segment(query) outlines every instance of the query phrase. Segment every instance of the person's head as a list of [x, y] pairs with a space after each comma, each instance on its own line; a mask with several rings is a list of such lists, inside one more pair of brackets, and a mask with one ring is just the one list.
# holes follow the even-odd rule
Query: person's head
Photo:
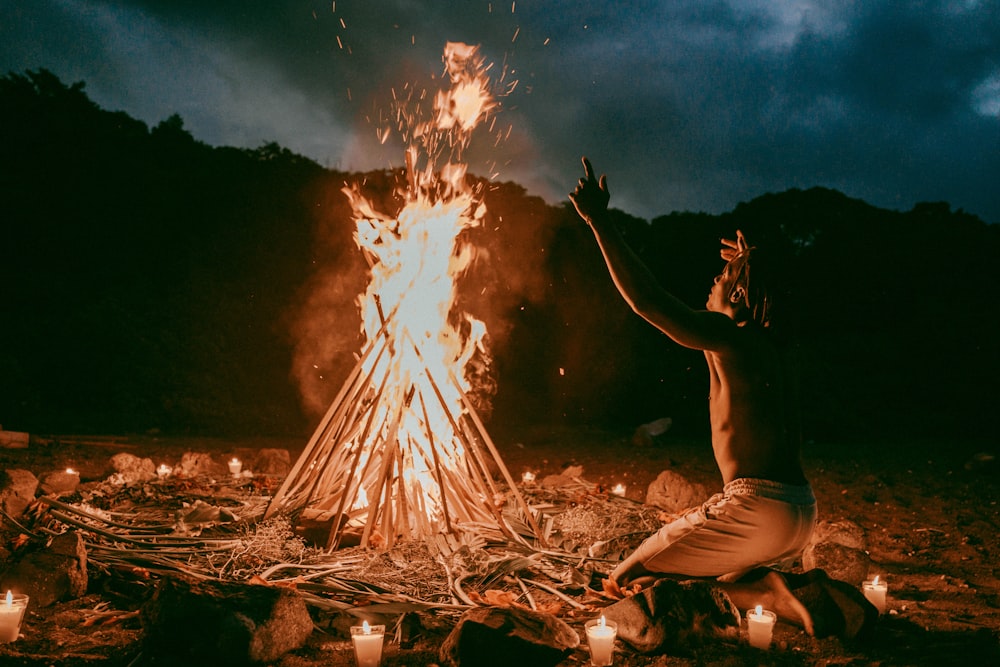
[[738, 322], [753, 321], [765, 328], [770, 325], [770, 320], [772, 300], [769, 292], [767, 263], [766, 259], [756, 247], [745, 245], [741, 234], [738, 250], [730, 253], [731, 257], [720, 275], [716, 277], [706, 307], [710, 310], [727, 314]]

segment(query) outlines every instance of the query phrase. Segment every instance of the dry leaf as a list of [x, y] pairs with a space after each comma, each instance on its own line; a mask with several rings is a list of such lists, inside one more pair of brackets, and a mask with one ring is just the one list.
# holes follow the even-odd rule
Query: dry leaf
[[525, 606], [517, 601], [519, 595], [509, 591], [494, 589], [489, 589], [484, 592], [484, 597], [487, 603], [493, 605], [497, 606], [518, 607], [525, 608]]
[[380, 549], [384, 548], [387, 544], [386, 538], [376, 529], [371, 532], [369, 539], [369, 543], [373, 548]]
[[603, 595], [608, 598], [617, 600], [633, 596], [641, 592], [642, 588], [639, 584], [633, 584], [630, 586], [620, 587], [610, 576], [601, 580]]
[[537, 611], [553, 615], [558, 615], [563, 611], [564, 605], [558, 601], [551, 601], [537, 605]]

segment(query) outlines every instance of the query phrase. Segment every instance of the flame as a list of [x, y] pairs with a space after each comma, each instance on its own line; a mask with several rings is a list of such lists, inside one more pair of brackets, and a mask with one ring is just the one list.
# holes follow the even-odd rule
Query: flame
[[[364, 335], [369, 342], [385, 335], [391, 350], [366, 358], [363, 371], [372, 381], [367, 399], [375, 403], [370, 430], [366, 426], [350, 446], [357, 456], [359, 474], [345, 484], [358, 486], [352, 510], [355, 516], [384, 495], [383, 504], [397, 503], [396, 513], [405, 514], [412, 525], [434, 525], [442, 519], [444, 485], [441, 471], [461, 471], [465, 455], [462, 435], [457, 432], [456, 418], [463, 413], [463, 392], [471, 388], [464, 371], [477, 354], [487, 354], [485, 324], [456, 309], [457, 282], [476, 258], [475, 248], [462, 241], [462, 232], [480, 225], [487, 211], [470, 184], [462, 157], [474, 130], [496, 107], [478, 46], [448, 42], [443, 57], [449, 87], [435, 94], [430, 118], [424, 120], [418, 103], [424, 96], [409, 88], [409, 96], [396, 102], [399, 135], [409, 142], [405, 152], [406, 184], [398, 193], [403, 208], [395, 212], [383, 212], [363, 194], [359, 183], [345, 187], [356, 221], [354, 239], [370, 266], [371, 278], [365, 293], [359, 297]], [[378, 135], [383, 143], [388, 136], [383, 129]], [[386, 490], [386, 478], [393, 479], [391, 490]]]

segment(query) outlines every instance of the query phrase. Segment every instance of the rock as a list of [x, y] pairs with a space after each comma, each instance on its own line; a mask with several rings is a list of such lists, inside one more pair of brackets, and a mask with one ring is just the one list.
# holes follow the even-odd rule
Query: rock
[[19, 469], [9, 469], [0, 474], [0, 507], [10, 516], [15, 518], [20, 516], [24, 511], [34, 500], [38, 489], [39, 481], [30, 471]]
[[[206, 453], [190, 452], [185, 452], [182, 456], [181, 460], [173, 470], [173, 475], [177, 477], [195, 478], [201, 476], [210, 476], [222, 474], [222, 467], [214, 461], [210, 455]], [[228, 468], [226, 472], [228, 475]]]
[[800, 574], [783, 574], [791, 591], [807, 609], [813, 618], [816, 638], [835, 636], [847, 642], [871, 640], [879, 614], [878, 609], [866, 599], [858, 587], [831, 577], [825, 571], [817, 569]]
[[0, 448], [19, 449], [28, 448], [30, 441], [30, 434], [26, 432], [6, 431], [0, 425]]
[[856, 582], [857, 587], [866, 579], [873, 564], [871, 558], [865, 551], [833, 542], [820, 542], [808, 545], [802, 554], [802, 564], [804, 570], [820, 569], [826, 571], [832, 578], [848, 582]]
[[264, 448], [256, 452], [250, 463], [250, 470], [256, 475], [283, 477], [289, 473], [291, 465], [290, 456], [288, 450], [276, 448]]
[[249, 663], [272, 663], [288, 652], [303, 647], [313, 629], [313, 623], [304, 600], [299, 593], [289, 588], [250, 585], [219, 581], [196, 581], [180, 577], [169, 577], [161, 580], [151, 598], [141, 607], [140, 616], [144, 632], [143, 652], [157, 657], [161, 664], [220, 665], [245, 665]]
[[584, 469], [582, 465], [576, 465], [572, 464], [564, 467], [560, 474], [548, 475], [543, 478], [540, 483], [543, 488], [557, 488], [571, 485], [579, 483], [579, 479], [582, 475]]
[[566, 659], [580, 643], [579, 635], [564, 622], [552, 615], [518, 608], [498, 607], [481, 607], [465, 612], [440, 648], [439, 658], [443, 667], [508, 667], [514, 662], [520, 667], [551, 667]]
[[120, 453], [113, 456], [110, 460], [113, 483], [125, 486], [130, 486], [150, 481], [156, 478], [156, 468], [152, 460], [148, 458], [141, 458], [128, 453]]
[[700, 505], [706, 501], [711, 494], [705, 486], [691, 482], [678, 473], [670, 470], [664, 470], [648, 487], [646, 497], [646, 504], [654, 506], [669, 512], [676, 512]]
[[656, 444], [656, 439], [668, 431], [672, 425], [672, 418], [666, 417], [638, 426], [634, 432], [632, 438], [632, 443], [637, 446], [651, 446]]
[[65, 470], [44, 473], [39, 479], [39, 486], [44, 495], [58, 496], [75, 492], [80, 483], [80, 476], [78, 472]]
[[182, 509], [176, 510], [175, 517], [178, 523], [188, 527], [193, 526], [204, 527], [208, 525], [238, 521], [239, 517], [233, 513], [230, 509], [206, 503], [199, 499], [190, 505], [186, 504]]
[[618, 624], [618, 638], [639, 652], [649, 654], [686, 655], [697, 646], [722, 639], [738, 640], [740, 624], [740, 612], [725, 593], [711, 582], [697, 581], [678, 581], [663, 579], [635, 596], [628, 597], [604, 609], [604, 616]]
[[996, 456], [990, 452], [979, 452], [974, 455], [963, 465], [967, 471], [983, 473], [996, 473], [1000, 466], [998, 466]]
[[0, 580], [0, 590], [17, 590], [29, 593], [32, 605], [47, 607], [57, 602], [79, 598], [86, 594], [88, 582], [86, 550], [82, 536], [76, 531], [70, 531], [53, 537], [46, 547], [26, 553], [10, 567]]
[[831, 542], [855, 549], [867, 550], [867, 542], [864, 528], [855, 522], [846, 520], [832, 522], [822, 521], [818, 523], [811, 539], [812, 543]]

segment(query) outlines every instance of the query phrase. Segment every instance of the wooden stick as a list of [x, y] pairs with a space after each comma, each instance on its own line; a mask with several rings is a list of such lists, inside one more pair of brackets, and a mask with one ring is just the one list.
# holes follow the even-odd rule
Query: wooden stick
[[299, 482], [299, 474], [307, 462], [315, 462], [313, 458], [313, 450], [323, 442], [330, 424], [342, 410], [342, 406], [347, 403], [346, 397], [355, 393], [364, 367], [364, 362], [375, 347], [375, 340], [371, 340], [366, 346], [361, 356], [315, 431], [307, 445], [273, 497], [263, 519], [269, 518], [284, 505], [284, 498], [291, 488]]
[[435, 445], [435, 438], [431, 428], [425, 401], [424, 401], [422, 391], [419, 396], [426, 432], [426, 434], [433, 459], [433, 466], [435, 471], [440, 492], [443, 513], [445, 521], [446, 531], [451, 532], [452, 528], [448, 506], [445, 494], [445, 487], [442, 475], [440, 461], [438, 454], [438, 449]]
[[[476, 426], [478, 432], [492, 455], [507, 483], [518, 504], [542, 546], [547, 548], [548, 546], [527, 504], [509, 472], [500, 457], [499, 453], [487, 432], [472, 404], [463, 391], [461, 395], [466, 408], [466, 413]], [[449, 373], [452, 382], [457, 388], [458, 382], [453, 373]]]

